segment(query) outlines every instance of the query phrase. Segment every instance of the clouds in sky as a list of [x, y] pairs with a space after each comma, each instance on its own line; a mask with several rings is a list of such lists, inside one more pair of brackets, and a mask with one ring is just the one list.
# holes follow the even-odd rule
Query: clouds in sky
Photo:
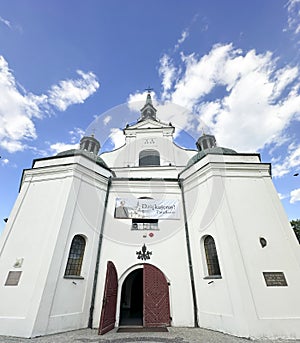
[[290, 199], [290, 203], [292, 204], [298, 201], [300, 201], [300, 188], [296, 189], [292, 191], [291, 190], [290, 197], [291, 195]]
[[288, 20], [288, 29], [295, 33], [296, 35], [300, 33], [300, 0], [289, 0], [287, 4]]
[[48, 93], [48, 103], [56, 108], [61, 111], [65, 111], [70, 105], [82, 103], [99, 88], [99, 84], [94, 73], [90, 72], [85, 74], [82, 70], [77, 70], [77, 74], [79, 75], [79, 78], [74, 80], [70, 79], [60, 81], [58, 85], [53, 85]]
[[180, 46], [181, 45], [182, 45], [189, 35], [189, 31], [188, 29], [184, 29], [186, 30], [182, 31], [181, 37], [177, 40], [177, 44], [175, 46], [175, 50], [177, 50]]
[[70, 141], [70, 143], [61, 142], [57, 142], [49, 145], [50, 149], [53, 152], [51, 153], [57, 154], [63, 151], [65, 151], [73, 149], [78, 149], [79, 147], [79, 143], [78, 143], [85, 133], [85, 131], [80, 128], [76, 127], [74, 129], [69, 131]]
[[[165, 54], [160, 61], [160, 74], [162, 78], [162, 100], [172, 102], [184, 107], [197, 114], [194, 118], [195, 124], [200, 117], [216, 137], [219, 144], [236, 149], [242, 152], [257, 151], [269, 145], [285, 142], [284, 137], [285, 130], [292, 120], [300, 120], [299, 70], [298, 66], [290, 66], [278, 67], [276, 57], [270, 52], [258, 53], [254, 50], [244, 52], [239, 49], [234, 48], [232, 44], [216, 44], [206, 55], [199, 57], [194, 54], [186, 56], [182, 53], [180, 66], [175, 66], [170, 57]], [[298, 150], [294, 145], [290, 150], [291, 158]], [[183, 128], [190, 127], [190, 118], [187, 117]]]
[[274, 163], [273, 164], [272, 173], [274, 177], [281, 177], [289, 173], [291, 169], [292, 170], [295, 169], [300, 166], [300, 146], [294, 145], [296, 144], [291, 144], [287, 150], [285, 157], [281, 158], [283, 159]]
[[176, 77], [176, 69], [170, 57], [166, 54], [164, 54], [160, 60], [159, 75], [160, 76], [162, 80], [162, 84], [163, 92], [161, 97], [163, 101], [168, 100], [170, 100], [170, 91], [172, 87], [174, 81]]
[[10, 29], [12, 29], [12, 26], [9, 20], [7, 20], [0, 16], [0, 23], [2, 23]]
[[125, 143], [125, 137], [122, 130], [121, 130], [117, 128], [111, 128], [109, 137], [114, 145], [115, 149], [116, 148], [123, 146]]
[[6, 158], [2, 159], [1, 160], [1, 165], [5, 165], [9, 164], [9, 160]]
[[21, 26], [17, 24], [17, 25], [11, 23], [11, 21], [2, 17], [1, 15], [0, 18], [0, 25], [2, 24], [6, 26], [7, 28], [11, 30], [18, 31], [20, 33], [24, 32], [23, 31]]
[[[255, 50], [243, 51], [234, 47], [233, 44], [215, 44], [208, 53], [202, 56], [180, 54], [180, 60], [176, 65], [170, 55], [164, 54], [159, 62], [159, 72], [162, 87], [161, 98], [162, 104], [156, 105], [158, 112], [158, 116], [161, 120], [170, 121], [177, 126], [188, 131], [194, 136], [200, 134], [203, 123], [207, 126], [206, 131], [208, 130], [216, 136], [219, 145], [235, 149], [240, 152], [256, 152], [266, 148], [271, 154], [283, 144], [289, 144], [286, 155], [273, 162], [273, 176], [281, 177], [287, 174], [291, 168], [300, 167], [300, 146], [297, 142], [290, 144], [293, 139], [286, 134], [286, 130], [292, 122], [300, 120], [300, 85], [299, 81], [300, 71], [298, 65], [286, 65], [280, 68], [278, 59], [270, 52], [259, 53]], [[145, 93], [137, 93], [129, 96], [129, 106], [133, 107], [134, 101], [145, 101]], [[171, 103], [179, 105], [186, 110], [173, 118], [169, 117], [174, 110], [170, 107]]]
[[78, 149], [79, 146], [78, 143], [72, 144], [68, 144], [61, 142], [56, 142], [58, 143], [51, 144], [50, 147], [51, 151], [55, 154], [57, 154], [61, 152], [73, 149]]
[[40, 95], [36, 95], [20, 89], [12, 72], [9, 68], [8, 63], [3, 56], [0, 56], [0, 92], [1, 96], [0, 101], [0, 146], [4, 149], [10, 152], [22, 151], [26, 148], [28, 142], [37, 138], [35, 123], [35, 119], [42, 119], [47, 114], [51, 114], [54, 110], [65, 111], [70, 105], [82, 103], [100, 87], [95, 75], [91, 72], [86, 73], [78, 69], [77, 74], [80, 76], [76, 79], [61, 80], [57, 85], [53, 85], [47, 93]]

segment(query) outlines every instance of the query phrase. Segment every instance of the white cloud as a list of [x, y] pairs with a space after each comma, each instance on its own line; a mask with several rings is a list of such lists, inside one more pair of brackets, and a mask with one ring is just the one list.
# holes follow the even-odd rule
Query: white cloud
[[186, 29], [181, 33], [181, 37], [177, 40], [177, 44], [175, 46], [175, 50], [177, 50], [183, 43], [187, 38], [189, 35], [189, 31], [190, 30]]
[[178, 44], [182, 44], [186, 39], [189, 35], [189, 32], [186, 30], [184, 30], [181, 35], [180, 39], [178, 39]]
[[5, 26], [11, 30], [14, 30], [19, 32], [20, 33], [24, 32], [23, 31], [22, 27], [18, 24], [13, 24], [8, 20], [0, 16], [0, 23], [4, 24]]
[[[230, 44], [223, 45], [217, 44], [205, 55], [199, 58], [194, 54], [186, 56], [182, 54], [182, 67], [178, 68], [184, 71], [169, 90], [166, 97], [171, 101], [199, 114], [201, 119], [208, 124], [220, 145], [233, 148], [239, 151], [256, 151], [263, 148], [267, 144], [273, 143], [280, 138], [288, 124], [300, 114], [300, 103], [299, 86], [294, 84], [299, 76], [299, 68], [288, 66], [281, 68], [276, 67], [277, 60], [270, 51], [259, 55], [254, 49], [244, 53], [241, 49], [236, 49]], [[186, 125], [190, 127], [190, 118], [186, 117]], [[218, 97], [216, 97], [214, 91], [218, 87]], [[168, 69], [167, 64], [163, 68]]]
[[40, 117], [41, 114], [39, 108], [35, 102], [31, 93], [24, 95], [20, 93], [17, 87], [15, 79], [8, 66], [8, 64], [4, 58], [0, 55], [0, 95], [1, 93], [0, 102], [0, 146], [10, 152], [25, 149], [21, 142], [22, 139], [36, 139], [36, 134], [35, 127], [31, 118]]
[[291, 204], [296, 203], [294, 202], [300, 201], [300, 188], [299, 188], [297, 189], [296, 189], [290, 192], [290, 197], [291, 195], [290, 202]]
[[182, 77], [175, 83], [174, 90], [170, 98], [172, 102], [191, 109], [202, 97], [210, 92], [215, 85], [218, 77], [222, 73], [222, 69], [229, 53], [232, 49], [232, 45], [227, 45], [223, 46], [219, 45], [214, 47], [208, 55], [203, 56], [199, 61], [194, 54], [186, 56], [182, 54], [181, 57], [183, 63], [185, 67], [185, 71]]
[[125, 143], [125, 137], [122, 130], [121, 130], [117, 128], [112, 128], [110, 131], [110, 133], [109, 137], [112, 141], [114, 145], [114, 149], [118, 148], [124, 145]]
[[103, 120], [103, 124], [106, 126], [112, 119], [112, 117], [108, 115], [109, 116], [106, 116]]
[[99, 84], [94, 73], [90, 72], [85, 74], [82, 70], [77, 70], [77, 74], [81, 77], [74, 80], [73, 79], [65, 80], [60, 81], [58, 85], [53, 85], [49, 91], [49, 95], [48, 102], [55, 107], [61, 111], [65, 111], [69, 106], [75, 104], [82, 103], [98, 89], [100, 85]]
[[4, 165], [8, 165], [9, 164], [9, 160], [6, 158], [2, 159], [1, 160], [1, 164]]
[[272, 168], [272, 175], [275, 177], [281, 177], [289, 173], [293, 170], [300, 166], [300, 146], [296, 147], [291, 145], [289, 149], [288, 149], [286, 157], [281, 161], [281, 160], [274, 162]]
[[51, 143], [53, 144], [47, 143], [49, 144], [50, 152], [56, 154], [63, 151], [74, 149], [79, 149], [79, 143], [80, 139], [84, 136], [85, 132], [85, 131], [80, 128], [76, 127], [68, 132], [70, 137], [70, 143], [61, 142]]
[[26, 149], [27, 147], [26, 145], [19, 141], [17, 141], [4, 139], [0, 142], [0, 146], [4, 149], [8, 151], [9, 153], [13, 153], [18, 151], [22, 151]]
[[278, 192], [279, 199], [282, 200], [287, 198], [288, 197], [290, 196], [286, 194], [282, 194]]
[[63, 112], [69, 106], [76, 103], [82, 103], [88, 97], [96, 91], [99, 85], [94, 74], [78, 71], [80, 78], [73, 80], [62, 81], [52, 87], [48, 94], [36, 95], [21, 89], [7, 63], [3, 56], [0, 56], [0, 147], [10, 152], [21, 151], [29, 147], [26, 142], [37, 138], [35, 123], [35, 119], [42, 119], [46, 113], [53, 112], [55, 107]]
[[73, 149], [78, 149], [79, 147], [78, 143], [76, 144], [67, 144], [62, 142], [58, 142], [49, 146], [52, 152], [54, 152], [54, 154], [57, 154], [61, 152]]
[[289, 0], [287, 4], [288, 20], [288, 29], [295, 33], [296, 34], [300, 33], [300, 0]]
[[85, 132], [85, 131], [80, 128], [75, 127], [74, 129], [69, 131], [70, 139], [72, 144], [77, 144], [82, 137], [84, 136]]
[[7, 20], [0, 16], [0, 22], [7, 26], [9, 29], [13, 29], [12, 28], [10, 21]]
[[159, 74], [162, 79], [162, 88], [163, 86], [162, 100], [167, 100], [170, 98], [170, 94], [168, 93], [171, 88], [175, 78], [176, 73], [176, 69], [173, 64], [169, 56], [165, 54], [164, 54], [160, 60]]

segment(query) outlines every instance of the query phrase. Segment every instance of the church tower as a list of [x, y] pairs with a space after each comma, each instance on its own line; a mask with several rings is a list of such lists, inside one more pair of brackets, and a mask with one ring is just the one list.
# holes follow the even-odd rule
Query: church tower
[[111, 173], [101, 158], [97, 154], [101, 144], [93, 137], [85, 137], [81, 140], [80, 148], [67, 151], [53, 157], [34, 160], [32, 168], [24, 171], [19, 194], [0, 241], [0, 273], [1, 277], [0, 296], [1, 302], [0, 313], [0, 334], [12, 336], [31, 337], [86, 327], [88, 322], [100, 232], [105, 209], [105, 201]]
[[153, 105], [150, 91], [148, 91], [146, 102], [142, 109], [141, 110], [141, 116], [140, 120], [144, 120], [148, 118], [153, 119], [151, 120], [156, 120], [156, 114], [157, 110], [155, 109]]

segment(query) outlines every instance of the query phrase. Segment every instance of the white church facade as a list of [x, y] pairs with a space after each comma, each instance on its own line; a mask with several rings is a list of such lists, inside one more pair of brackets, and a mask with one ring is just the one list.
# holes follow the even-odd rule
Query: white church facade
[[197, 150], [189, 150], [178, 147], [173, 141], [174, 127], [158, 119], [149, 93], [138, 122], [124, 128], [125, 144], [120, 148], [97, 156], [101, 144], [92, 136], [82, 138], [79, 150], [70, 150], [51, 157], [34, 160], [32, 168], [24, 171], [22, 178], [20, 192], [0, 239], [0, 335], [32, 337], [88, 327], [98, 328], [102, 335], [117, 326], [137, 326], [152, 327], [167, 326], [208, 328], [238, 336], [256, 338], [300, 338], [300, 249], [272, 182], [270, 165], [261, 162], [259, 154], [245, 154], [217, 146], [213, 135], [202, 135], [197, 142]]

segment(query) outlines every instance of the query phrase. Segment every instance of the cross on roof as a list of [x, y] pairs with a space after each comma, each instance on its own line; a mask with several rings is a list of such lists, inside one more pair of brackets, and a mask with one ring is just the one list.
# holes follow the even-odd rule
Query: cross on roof
[[148, 88], [145, 88], [145, 91], [148, 91], [149, 94], [152, 90], [153, 92], [153, 87], [152, 89], [149, 85]]

